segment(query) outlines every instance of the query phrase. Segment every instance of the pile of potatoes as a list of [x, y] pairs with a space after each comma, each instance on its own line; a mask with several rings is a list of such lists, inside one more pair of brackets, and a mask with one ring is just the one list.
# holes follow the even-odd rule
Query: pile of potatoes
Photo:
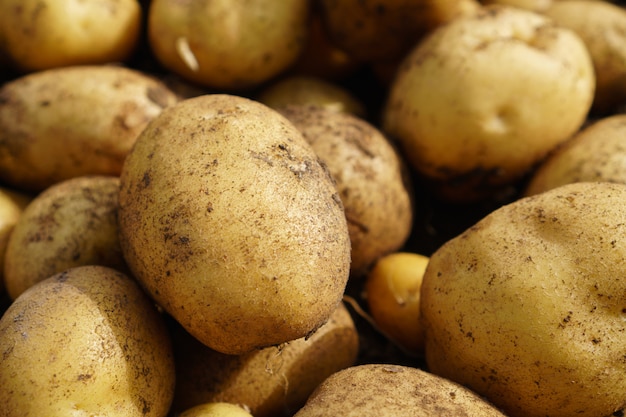
[[72, 0], [0, 0], [0, 405], [0, 416], [212, 417], [415, 416], [623, 416], [626, 411], [626, 230], [626, 5], [606, 0], [253, 0], [105, 0], [91, 3]]

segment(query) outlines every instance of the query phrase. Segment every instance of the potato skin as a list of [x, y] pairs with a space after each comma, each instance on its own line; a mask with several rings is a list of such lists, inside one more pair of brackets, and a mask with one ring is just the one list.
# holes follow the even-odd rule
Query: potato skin
[[535, 196], [518, 200], [493, 212], [463, 233], [445, 244], [431, 256], [422, 284], [421, 301], [426, 343], [425, 353], [428, 369], [432, 372], [460, 383], [484, 396], [511, 417], [606, 416], [615, 415], [626, 406], [626, 364], [624, 360], [626, 323], [624, 315], [626, 240], [623, 206], [626, 196], [626, 185], [603, 182], [583, 182], [565, 185]]
[[241, 355], [226, 355], [215, 351], [203, 345], [186, 332], [172, 331], [177, 373], [177, 384], [172, 408], [174, 412], [207, 402], [228, 402], [240, 404], [246, 407], [254, 417], [267, 417], [290, 416], [302, 406], [308, 397], [321, 382], [335, 372], [353, 365], [356, 361], [359, 348], [358, 332], [347, 309], [342, 302], [331, 316], [329, 320], [308, 338], [301, 338], [277, 347], [269, 347]]
[[500, 411], [473, 392], [455, 383], [417, 368], [387, 364], [363, 364], [338, 371], [323, 382], [309, 398], [305, 405], [293, 417], [322, 417], [335, 416], [358, 417], [404, 417], [409, 415], [416, 417], [444, 416], [505, 417]]
[[18, 220], [26, 206], [31, 202], [32, 196], [22, 193], [0, 186], [0, 294], [3, 294], [5, 290], [4, 277], [4, 272], [5, 256], [6, 250], [10, 236]]
[[55, 184], [33, 198], [23, 212], [14, 227], [7, 244], [4, 267], [4, 277], [8, 295], [14, 300], [23, 292], [34, 284], [71, 267], [83, 265], [101, 265], [110, 267], [125, 273], [127, 269], [119, 243], [117, 214], [118, 206], [119, 178], [111, 176], [89, 176], [69, 179]]
[[455, 20], [435, 30], [412, 50], [401, 65], [389, 91], [389, 97], [383, 112], [383, 130], [397, 140], [415, 170], [445, 199], [464, 202], [488, 198], [521, 178], [549, 152], [576, 132], [584, 124], [592, 103], [595, 85], [593, 64], [585, 44], [573, 31], [555, 25], [549, 18], [537, 13], [512, 7], [484, 6], [475, 14]]
[[342, 298], [350, 270], [350, 241], [343, 207], [332, 178], [301, 134], [286, 118], [263, 104], [241, 97], [216, 93], [185, 100], [161, 113], [142, 133], [125, 163], [121, 178], [119, 219], [122, 250], [131, 270], [158, 303], [188, 331], [208, 346], [223, 353], [239, 354], [303, 337], [323, 325]]
[[164, 84], [141, 72], [118, 66], [104, 66], [77, 66], [42, 71], [23, 76], [6, 83], [0, 89], [0, 181], [20, 190], [39, 192], [57, 182], [74, 177], [86, 175], [119, 175], [124, 160], [138, 135], [150, 120], [164, 108], [179, 100]]
[[173, 395], [175, 374], [171, 344], [164, 321], [152, 302], [131, 278], [113, 269], [97, 266], [83, 266], [64, 271], [45, 280], [32, 287], [13, 302], [0, 320], [0, 384], [0, 417], [95, 415], [113, 417], [166, 417]]

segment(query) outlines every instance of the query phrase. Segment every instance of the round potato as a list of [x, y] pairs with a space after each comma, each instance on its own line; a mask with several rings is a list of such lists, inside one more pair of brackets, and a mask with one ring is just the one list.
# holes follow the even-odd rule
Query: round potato
[[171, 342], [162, 316], [134, 280], [115, 270], [99, 266], [81, 266], [52, 276], [32, 287], [15, 300], [0, 320], [0, 395], [0, 417], [50, 416], [166, 417], [173, 397], [175, 376]]
[[297, 128], [278, 112], [258, 102], [234, 95], [214, 94], [184, 100], [162, 112], [140, 135], [122, 169], [119, 214], [120, 239], [124, 256], [133, 273], [158, 303], [195, 337], [214, 350], [229, 354], [239, 354], [297, 339], [311, 333], [326, 321], [342, 299], [350, 271], [350, 240], [344, 209], [332, 177]]
[[240, 0], [201, 0], [195, 1], [163, 0], [151, 0], [148, 16], [148, 35], [149, 43], [156, 57], [165, 67], [187, 79], [205, 86], [224, 90], [243, 90], [255, 87], [287, 70], [297, 59], [306, 46], [310, 6], [308, 0], [265, 0], [252, 2]]
[[235, 404], [220, 402], [213, 402], [199, 405], [186, 410], [179, 415], [179, 417], [254, 417], [247, 410]]
[[65, 66], [119, 62], [129, 59], [138, 42], [141, 29], [142, 11], [138, 0], [105, 0], [84, 2], [75, 0], [3, 0], [0, 5], [0, 44], [10, 64], [20, 71], [30, 72]]
[[549, 152], [574, 134], [585, 122], [594, 97], [595, 80], [593, 64], [586, 45], [573, 31], [558, 26], [545, 16], [526, 10], [503, 6], [490, 6], [471, 16], [458, 19], [437, 29], [414, 49], [404, 61], [391, 87], [383, 116], [383, 130], [398, 140], [412, 166], [440, 196], [452, 201], [469, 201], [490, 197], [523, 176]]
[[559, 0], [552, 2], [551, 6], [542, 12], [559, 25], [570, 29], [577, 33], [585, 43], [592, 57], [596, 78], [596, 87], [592, 111], [602, 114], [608, 114], [615, 111], [617, 107], [626, 103], [626, 11], [623, 6], [602, 0]]
[[72, 267], [84, 265], [104, 265], [126, 273], [127, 269], [119, 244], [117, 215], [119, 186], [119, 177], [94, 176], [92, 177], [79, 177], [57, 183], [33, 198], [17, 221], [7, 243], [4, 267], [4, 276], [7, 292], [11, 298], [15, 299], [28, 288], [40, 281]]
[[330, 375], [355, 363], [359, 348], [359, 335], [348, 310], [342, 303], [333, 313], [328, 321], [309, 337], [298, 339], [277, 347], [269, 347], [241, 355], [228, 355], [217, 352], [205, 346], [185, 332], [172, 332], [177, 378], [173, 407], [174, 412], [208, 402], [230, 402], [242, 405], [256, 417], [274, 417], [292, 414], [299, 409], [317, 386]]
[[602, 181], [621, 183], [626, 183], [626, 114], [617, 114], [600, 119], [589, 125], [549, 155], [537, 168], [532, 174], [523, 192], [527, 196], [536, 194], [567, 184], [577, 182]]
[[119, 175], [125, 158], [138, 135], [148, 123], [165, 108], [177, 102], [179, 98], [162, 83], [143, 73], [123, 67], [105, 65], [68, 67], [38, 72], [21, 77], [5, 84], [0, 89], [0, 181], [20, 190], [39, 192], [59, 181], [83, 175]]
[[338, 112], [315, 106], [299, 106], [293, 105], [277, 109], [284, 115], [300, 130], [318, 156], [328, 167], [336, 183], [339, 195], [343, 203], [351, 240], [351, 276], [362, 278], [375, 261], [380, 257], [397, 250], [405, 244], [410, 234], [413, 221], [413, 207], [412, 190], [404, 161], [393, 146], [379, 129], [362, 119], [351, 114]]
[[5, 287], [4, 282], [4, 263], [6, 250], [9, 238], [18, 220], [26, 206], [30, 203], [32, 197], [28, 195], [11, 190], [5, 187], [0, 187], [0, 294], [4, 291]]
[[626, 291], [626, 234], [623, 205], [626, 200], [626, 185], [603, 182], [580, 182], [562, 186], [532, 197], [523, 198], [494, 211], [463, 233], [447, 242], [432, 255], [422, 282], [421, 309], [425, 332], [425, 356], [429, 371], [466, 386], [485, 397], [511, 417], [607, 416], [623, 414], [626, 403], [626, 338], [626, 310], [624, 302]]
[[309, 398], [305, 406], [296, 413], [293, 417], [319, 417], [334, 416], [357, 417], [405, 417], [409, 415], [414, 417], [449, 416], [504, 417], [502, 413], [476, 394], [457, 384], [419, 369], [406, 366], [379, 364], [363, 364], [338, 371], [323, 382]]

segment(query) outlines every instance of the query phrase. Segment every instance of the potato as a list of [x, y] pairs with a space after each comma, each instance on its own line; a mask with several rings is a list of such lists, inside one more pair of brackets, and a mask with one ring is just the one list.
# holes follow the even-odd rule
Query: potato
[[458, 19], [436, 30], [415, 48], [404, 61], [390, 89], [383, 116], [382, 129], [398, 141], [411, 165], [442, 198], [455, 202], [475, 201], [493, 196], [523, 176], [550, 151], [573, 135], [585, 122], [593, 99], [595, 83], [593, 64], [587, 48], [579, 36], [570, 30], [557, 26], [548, 18], [535, 12], [504, 6], [490, 6], [475, 15]]
[[331, 416], [360, 417], [404, 417], [409, 415], [415, 417], [446, 416], [505, 417], [502, 413], [473, 392], [448, 380], [436, 376], [417, 368], [387, 364], [363, 364], [338, 371], [323, 382], [310, 397], [305, 406], [296, 413], [293, 417], [314, 417]]
[[141, 72], [118, 66], [78, 66], [43, 71], [27, 75], [6, 83], [0, 89], [0, 181], [20, 190], [39, 192], [59, 181], [83, 175], [119, 175], [124, 160], [138, 135], [150, 120], [160, 113], [162, 109], [179, 100], [165, 85]]
[[233, 404], [221, 402], [215, 402], [213, 403], [208, 403], [199, 405], [189, 409], [180, 414], [179, 417], [253, 417], [250, 413], [240, 406]]
[[48, 416], [52, 417], [85, 416], [130, 417], [166, 417], [173, 396], [174, 384], [174, 365], [170, 339], [162, 317], [157, 311], [153, 303], [131, 278], [110, 268], [98, 266], [82, 266], [59, 273], [35, 285], [18, 297], [0, 319], [0, 395], [0, 417]]
[[623, 205], [626, 200], [626, 185], [603, 182], [580, 182], [562, 186], [532, 197], [520, 199], [491, 213], [463, 233], [447, 242], [431, 256], [423, 279], [421, 297], [423, 322], [425, 327], [425, 356], [429, 371], [466, 386], [488, 399], [511, 417], [558, 416], [599, 416], [622, 415], [626, 404], [626, 363], [624, 359], [626, 327], [624, 297], [626, 293], [626, 234]]
[[480, 8], [480, 3], [474, 0], [399, 0], [373, 1], [351, 0], [320, 0], [321, 19], [328, 32], [330, 40], [355, 60], [367, 62], [396, 60], [402, 57], [427, 34], [435, 28], [460, 16], [473, 13]]
[[191, 2], [175, 0], [152, 0], [149, 7], [147, 32], [150, 46], [158, 61], [172, 72], [201, 85], [222, 90], [244, 90], [253, 88], [286, 71], [297, 59], [306, 46], [310, 8], [308, 0], [293, 0], [279, 1], [267, 0], [251, 2], [242, 0], [200, 0]]
[[344, 112], [355, 115], [359, 117], [365, 117], [366, 111], [364, 104], [358, 99], [347, 89], [337, 84], [320, 78], [307, 76], [293, 76], [284, 78], [273, 83], [261, 90], [255, 99], [275, 109], [292, 105], [312, 105], [321, 107], [333, 111]]
[[297, 339], [311, 333], [325, 322], [341, 301], [350, 272], [350, 239], [343, 206], [332, 178], [297, 128], [276, 111], [256, 101], [232, 95], [214, 94], [184, 100], [162, 112], [139, 136], [122, 169], [118, 213], [122, 251], [131, 271], [158, 303], [195, 337], [212, 349], [228, 354], [239, 354]]
[[267, 417], [290, 416], [301, 407], [316, 387], [332, 373], [353, 365], [357, 358], [359, 343], [357, 330], [346, 307], [341, 303], [327, 322], [308, 338], [301, 338], [277, 347], [269, 347], [242, 355], [228, 355], [217, 352], [205, 346], [185, 332], [172, 332], [177, 378], [173, 408], [174, 412], [209, 402], [226, 402], [240, 404], [256, 417]]
[[560, 0], [552, 2], [552, 5], [542, 12], [559, 25], [570, 29], [577, 33], [585, 43], [592, 57], [596, 78], [596, 87], [592, 111], [607, 115], [614, 112], [617, 107], [626, 103], [626, 11], [623, 6], [606, 1], [598, 0]]
[[536, 169], [531, 175], [523, 192], [525, 196], [537, 194], [559, 186], [575, 182], [605, 181], [609, 182], [626, 183], [626, 114], [617, 114], [594, 121], [549, 155]]
[[9, 238], [24, 209], [30, 202], [32, 198], [31, 196], [0, 186], [0, 293], [4, 292], [5, 287], [4, 282], [4, 262], [5, 254]]
[[107, 266], [123, 272], [128, 272], [119, 243], [117, 214], [119, 186], [119, 177], [103, 176], [76, 177], [75, 178], [57, 183], [32, 199], [16, 223], [7, 244], [5, 255], [4, 276], [7, 292], [13, 300], [34, 284], [71, 267], [86, 265], [98, 265]]
[[101, 64], [128, 60], [138, 44], [141, 27], [142, 11], [138, 0], [104, 0], [88, 2], [73, 0], [3, 0], [0, 4], [0, 39], [4, 40], [0, 45], [12, 66], [21, 71], [29, 72], [81, 64]]
[[391, 253], [379, 258], [367, 275], [364, 287], [368, 309], [375, 323], [384, 334], [410, 354], [417, 355], [422, 355], [424, 346], [424, 330], [421, 322], [420, 305], [420, 293], [423, 276], [428, 263], [429, 258], [421, 254], [406, 251]]
[[301, 131], [316, 153], [327, 166], [336, 182], [340, 197], [343, 203], [351, 241], [351, 277], [362, 278], [377, 259], [382, 256], [400, 249], [407, 241], [411, 231], [413, 220], [412, 188], [403, 159], [379, 129], [362, 119], [347, 113], [340, 113], [314, 106], [293, 106], [277, 109], [284, 115]]

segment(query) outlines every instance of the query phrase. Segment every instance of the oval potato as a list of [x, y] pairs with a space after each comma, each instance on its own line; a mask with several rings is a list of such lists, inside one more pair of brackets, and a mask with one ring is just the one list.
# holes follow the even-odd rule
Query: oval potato
[[296, 127], [276, 111], [258, 102], [234, 95], [214, 94], [184, 100], [162, 112], [140, 135], [122, 170], [119, 217], [122, 250], [132, 272], [157, 302], [188, 331], [206, 345], [222, 353], [239, 354], [306, 336], [323, 324], [341, 301], [350, 271], [350, 241], [344, 209], [331, 176]]
[[0, 181], [20, 190], [39, 192], [57, 182], [82, 175], [119, 175], [124, 160], [138, 135], [148, 123], [165, 108], [178, 101], [178, 97], [159, 81], [139, 71], [117, 66], [103, 66], [66, 67], [33, 73], [5, 83], [0, 89]]

